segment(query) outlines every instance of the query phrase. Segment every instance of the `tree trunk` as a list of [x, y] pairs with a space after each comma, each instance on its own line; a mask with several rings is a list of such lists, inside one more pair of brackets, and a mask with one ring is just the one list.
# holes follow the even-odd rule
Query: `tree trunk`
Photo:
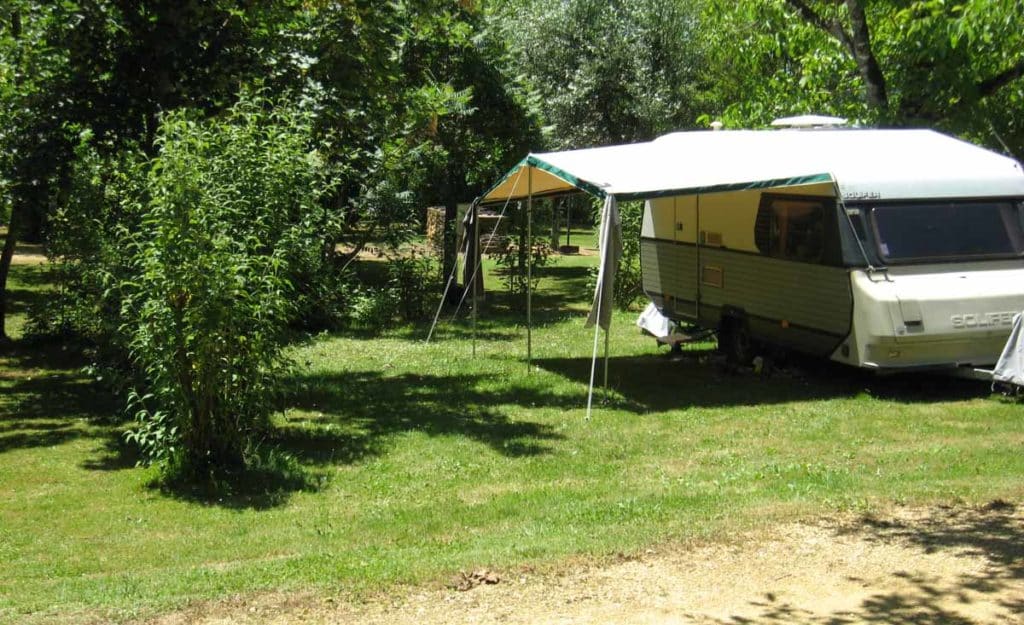
[[2, 252], [0, 252], [0, 342], [8, 341], [8, 337], [6, 333], [6, 317], [8, 296], [7, 287], [9, 272], [17, 242], [18, 230], [20, 226], [20, 203], [16, 202], [12, 207], [11, 216]]
[[888, 118], [888, 99], [885, 78], [872, 50], [870, 32], [863, 6], [860, 0], [845, 0], [849, 13], [852, 30], [851, 45], [851, 50], [865, 86], [866, 92], [866, 104], [883, 118]]
[[[16, 199], [12, 203], [10, 218], [2, 252], [0, 252], [0, 342], [5, 342], [9, 339], [6, 333], [7, 291], [7, 282], [19, 232], [22, 203]], [[22, 32], [22, 27], [20, 14], [17, 10], [13, 10], [10, 15], [11, 34], [14, 40], [20, 39]], [[19, 58], [14, 73], [14, 89], [20, 87], [17, 73], [21, 70]]]
[[888, 99], [885, 79], [871, 46], [870, 30], [861, 0], [844, 0], [849, 14], [851, 32], [847, 32], [841, 22], [837, 19], [828, 20], [818, 13], [808, 4], [802, 0], [787, 0], [787, 4], [807, 22], [814, 25], [833, 36], [848, 50], [854, 59], [865, 86], [865, 101], [869, 108], [877, 113], [881, 119], [886, 120], [890, 117], [888, 107]]

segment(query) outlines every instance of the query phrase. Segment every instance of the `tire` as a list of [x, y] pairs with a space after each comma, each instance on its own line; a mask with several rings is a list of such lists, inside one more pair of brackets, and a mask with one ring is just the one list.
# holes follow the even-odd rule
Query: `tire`
[[746, 322], [742, 318], [734, 317], [724, 317], [721, 322], [718, 335], [719, 349], [725, 356], [729, 364], [736, 366], [749, 366], [754, 356], [754, 348]]

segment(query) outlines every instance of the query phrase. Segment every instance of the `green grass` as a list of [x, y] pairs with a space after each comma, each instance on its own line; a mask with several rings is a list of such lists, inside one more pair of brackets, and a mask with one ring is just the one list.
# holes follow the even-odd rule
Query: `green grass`
[[[452, 572], [469, 567], [555, 566], [569, 558], [631, 552], [662, 541], [725, 540], [734, 532], [786, 520], [904, 504], [1019, 499], [1024, 491], [1024, 409], [988, 396], [985, 385], [930, 377], [878, 378], [818, 363], [776, 376], [730, 375], [705, 360], [708, 345], [672, 361], [636, 332], [633, 313], [617, 313], [611, 339], [610, 395], [589, 423], [583, 419], [593, 333], [582, 328], [587, 265], [594, 257], [573, 257], [543, 271], [533, 334], [534, 367], [526, 367], [524, 323], [492, 292], [481, 320], [476, 358], [471, 357], [470, 328], [464, 320], [441, 326], [431, 344], [424, 344], [425, 327], [397, 329], [375, 339], [324, 335], [295, 346], [294, 395], [265, 446], [289, 453], [310, 476], [306, 486], [288, 480], [211, 497], [152, 489], [153, 470], [136, 468], [131, 451], [118, 442], [117, 404], [78, 372], [77, 363], [57, 346], [16, 345], [0, 363], [0, 622], [51, 622], [143, 616], [196, 600], [264, 590], [314, 589], [329, 593], [374, 591], [393, 584], [445, 581]], [[501, 288], [491, 275], [488, 289]]]
[[[30, 308], [43, 299], [52, 288], [49, 283], [45, 265], [35, 264], [14, 264], [11, 268], [7, 283], [8, 300], [6, 330], [9, 337], [17, 339], [23, 336]], [[32, 246], [34, 251], [37, 246]]]

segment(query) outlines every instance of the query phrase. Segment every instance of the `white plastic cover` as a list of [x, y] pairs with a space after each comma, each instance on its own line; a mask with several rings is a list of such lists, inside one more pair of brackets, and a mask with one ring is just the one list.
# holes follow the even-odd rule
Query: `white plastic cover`
[[663, 338], [670, 335], [671, 321], [660, 313], [657, 307], [652, 302], [646, 307], [637, 320], [636, 325], [657, 338]]
[[1024, 326], [1024, 314], [1018, 313], [1014, 317], [1010, 336], [993, 372], [993, 378], [995, 382], [1020, 386], [1024, 386]]

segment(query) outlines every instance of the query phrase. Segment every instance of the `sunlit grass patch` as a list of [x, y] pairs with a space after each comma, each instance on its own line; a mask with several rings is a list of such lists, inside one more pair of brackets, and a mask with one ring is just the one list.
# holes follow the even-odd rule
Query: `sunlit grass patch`
[[584, 267], [574, 284], [552, 297], [557, 273], [543, 276], [533, 332], [533, 364], [526, 366], [526, 321], [493, 291], [481, 310], [474, 358], [467, 311], [440, 326], [429, 344], [426, 325], [391, 328], [378, 336], [341, 334], [310, 337], [289, 349], [296, 366], [288, 382], [290, 392], [260, 448], [269, 454], [267, 475], [210, 494], [154, 489], [152, 469], [137, 468], [131, 450], [120, 441], [119, 407], [57, 347], [44, 351], [21, 344], [0, 361], [0, 609], [2, 622], [58, 622], [148, 614], [193, 600], [267, 590], [374, 591], [396, 583], [437, 582], [460, 569], [553, 566], [572, 558], [635, 552], [662, 541], [714, 540], [783, 520], [932, 502], [1018, 500], [1024, 492], [1024, 427], [1020, 405], [991, 398], [983, 384], [925, 377], [875, 378], [850, 369], [802, 361], [766, 377], [717, 367], [710, 344], [696, 346], [680, 358], [670, 358], [632, 325], [636, 313], [615, 313], [607, 395], [599, 390], [593, 420], [584, 421], [593, 334], [582, 325], [589, 294], [582, 285], [586, 262], [575, 256], [552, 267]]

